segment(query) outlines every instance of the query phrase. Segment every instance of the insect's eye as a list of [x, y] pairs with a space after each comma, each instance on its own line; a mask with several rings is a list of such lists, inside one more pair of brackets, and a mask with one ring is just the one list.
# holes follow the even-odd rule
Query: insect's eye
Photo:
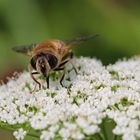
[[37, 56], [33, 56], [35, 57], [32, 57], [30, 62], [33, 68], [36, 70], [36, 66]]
[[51, 68], [54, 68], [57, 64], [58, 60], [57, 59], [54, 55], [48, 54], [47, 55], [47, 59], [49, 64]]

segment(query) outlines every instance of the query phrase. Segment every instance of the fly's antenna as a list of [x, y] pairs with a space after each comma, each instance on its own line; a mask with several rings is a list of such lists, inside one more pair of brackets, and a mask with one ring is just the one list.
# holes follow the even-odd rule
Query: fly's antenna
[[70, 46], [69, 45], [71, 46], [72, 45], [77, 45], [92, 39], [96, 38], [96, 37], [100, 35], [98, 34], [94, 34], [96, 35], [91, 35], [77, 38], [67, 41], [66, 40], [66, 45]]

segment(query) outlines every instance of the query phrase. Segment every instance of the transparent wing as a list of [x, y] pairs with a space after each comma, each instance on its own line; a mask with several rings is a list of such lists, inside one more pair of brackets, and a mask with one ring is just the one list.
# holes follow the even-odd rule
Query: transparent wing
[[37, 44], [32, 44], [28, 45], [18, 46], [12, 48], [12, 50], [16, 51], [14, 52], [22, 53], [29, 56], [31, 55], [31, 52], [36, 45]]
[[77, 38], [71, 40], [65, 41], [66, 45], [71, 45], [69, 46], [73, 45], [77, 45], [92, 39], [96, 38], [96, 37], [100, 35], [96, 34], [95, 35], [91, 35]]

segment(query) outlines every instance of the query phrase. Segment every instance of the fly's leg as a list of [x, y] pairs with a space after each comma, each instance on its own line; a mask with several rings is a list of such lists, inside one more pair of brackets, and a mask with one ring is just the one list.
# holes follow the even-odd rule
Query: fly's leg
[[49, 77], [50, 76], [46, 77], [47, 87], [48, 89], [49, 87]]
[[[41, 85], [40, 82], [37, 81], [33, 75], [38, 74], [40, 73], [36, 72], [32, 72], [32, 67], [29, 63], [28, 67], [31, 78], [38, 84], [39, 88], [39, 91], [41, 89]], [[33, 91], [32, 92], [36, 90], [36, 84], [35, 87]]]
[[73, 60], [68, 61], [71, 63], [72, 67], [71, 71], [73, 68], [77, 76], [78, 73], [76, 68], [72, 61]]
[[64, 66], [63, 73], [63, 74], [60, 80], [60, 83], [62, 87], [64, 87], [62, 82], [64, 79], [66, 72], [66, 68]]
[[78, 74], [77, 70], [72, 61], [73, 56], [74, 56], [73, 52], [69, 52], [66, 56], [64, 56], [60, 65], [58, 66], [60, 67], [64, 65], [69, 62], [71, 63], [72, 67], [71, 71], [73, 68], [75, 72], [77, 74]]
[[62, 87], [64, 87], [63, 83], [62, 83], [64, 79], [66, 72], [66, 68], [64, 66], [63, 68], [59, 67], [54, 70], [57, 71], [63, 70], [63, 74], [60, 80], [60, 83]]

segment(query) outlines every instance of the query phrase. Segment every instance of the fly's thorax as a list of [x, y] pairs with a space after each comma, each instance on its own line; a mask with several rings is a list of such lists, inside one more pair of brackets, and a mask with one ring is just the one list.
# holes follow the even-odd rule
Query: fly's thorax
[[47, 51], [53, 53], [58, 53], [58, 52], [60, 49], [61, 48], [64, 46], [64, 42], [63, 42], [59, 40], [46, 40], [48, 41], [44, 41], [38, 44], [34, 47], [33, 51], [36, 55], [36, 53], [45, 52]]

